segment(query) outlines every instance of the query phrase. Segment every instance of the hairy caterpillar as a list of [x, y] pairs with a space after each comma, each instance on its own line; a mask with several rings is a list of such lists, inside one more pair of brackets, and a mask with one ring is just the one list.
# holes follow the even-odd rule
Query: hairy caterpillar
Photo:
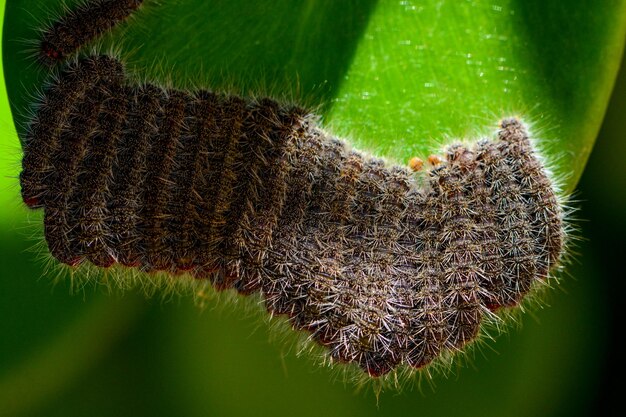
[[260, 292], [270, 313], [287, 315], [294, 328], [305, 330], [339, 362], [356, 362], [371, 376], [381, 376], [402, 364], [420, 369], [445, 351], [457, 350], [475, 339], [485, 315], [503, 306], [517, 305], [535, 282], [543, 280], [558, 263], [563, 251], [563, 214], [553, 188], [520, 119], [502, 119], [496, 140], [482, 140], [472, 146], [450, 145], [422, 184], [408, 168], [392, 166], [352, 149], [317, 126], [314, 116], [302, 108], [283, 105], [269, 98], [255, 100], [203, 91], [166, 90], [151, 84], [137, 85], [128, 80], [121, 62], [109, 56], [89, 56], [69, 65], [51, 82], [39, 104], [25, 143], [21, 180], [24, 202], [31, 207], [44, 207], [45, 237], [52, 255], [70, 266], [86, 260], [103, 268], [117, 262], [146, 271], [189, 272], [199, 278], [209, 278], [217, 288], [234, 288], [243, 293]]
[[42, 31], [42, 38], [40, 42], [38, 58], [41, 63], [49, 66], [61, 62], [84, 46], [126, 19], [141, 6], [144, 0], [90, 0], [73, 9], [67, 10], [67, 13], [58, 20]]

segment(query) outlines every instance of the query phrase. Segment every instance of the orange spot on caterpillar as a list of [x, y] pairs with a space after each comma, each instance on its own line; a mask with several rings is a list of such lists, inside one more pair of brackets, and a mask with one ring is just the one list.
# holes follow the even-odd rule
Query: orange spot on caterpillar
[[433, 166], [437, 166], [441, 164], [442, 162], [442, 160], [439, 156], [435, 155], [430, 155], [427, 160], [428, 160], [429, 164]]
[[419, 171], [421, 170], [423, 166], [423, 160], [417, 157], [414, 157], [409, 160], [409, 167], [415, 172]]

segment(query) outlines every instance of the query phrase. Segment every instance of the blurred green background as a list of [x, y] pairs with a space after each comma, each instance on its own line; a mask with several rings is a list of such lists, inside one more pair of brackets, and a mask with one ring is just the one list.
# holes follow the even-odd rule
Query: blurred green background
[[[149, 300], [134, 290], [119, 296], [97, 287], [71, 294], [68, 279], [52, 286], [49, 277], [42, 277], [42, 264], [29, 249], [35, 241], [29, 236], [36, 228], [41, 216], [22, 208], [15, 176], [19, 166], [19, 146], [3, 83], [0, 98], [0, 170], [3, 176], [0, 202], [0, 416], [168, 416], [311, 415], [542, 416], [607, 415], [617, 410], [617, 383], [623, 373], [623, 358], [618, 350], [617, 335], [623, 325], [618, 316], [624, 287], [621, 246], [626, 230], [626, 137], [626, 72], [621, 71], [595, 147], [576, 193], [581, 241], [576, 249], [575, 261], [557, 289], [549, 292], [546, 307], [523, 315], [521, 327], [488, 342], [470, 361], [447, 377], [439, 375], [414, 387], [408, 385], [403, 392], [384, 391], [378, 399], [370, 389], [358, 391], [327, 368], [316, 366], [308, 357], [299, 357], [286, 343], [273, 339], [268, 325], [242, 307], [219, 301], [208, 302], [219, 306], [200, 311], [187, 296], [163, 302], [158, 296]], [[334, 95], [318, 85], [311, 87], [314, 102]], [[316, 74], [302, 77], [313, 86]], [[347, 50], [345, 54], [345, 67], [351, 59]]]

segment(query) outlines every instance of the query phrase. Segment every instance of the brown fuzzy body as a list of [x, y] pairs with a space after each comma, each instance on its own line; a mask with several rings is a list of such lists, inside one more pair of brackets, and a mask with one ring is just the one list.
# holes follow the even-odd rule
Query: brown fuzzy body
[[[408, 168], [392, 166], [348, 148], [345, 143], [322, 131], [306, 111], [267, 99], [254, 100], [202, 91], [192, 92], [129, 85], [120, 63], [109, 57], [87, 57], [65, 71], [47, 91], [29, 135], [38, 139], [26, 143], [21, 177], [24, 200], [31, 207], [45, 207], [45, 237], [53, 257], [72, 266], [86, 259], [103, 268], [117, 262], [145, 271], [164, 270], [174, 274], [189, 272], [198, 278], [210, 279], [218, 289], [234, 288], [243, 293], [261, 291], [269, 312], [288, 315], [294, 328], [306, 330], [339, 362], [356, 362], [372, 376], [383, 375], [401, 364], [420, 368], [448, 350], [457, 350], [476, 338], [484, 315], [490, 310], [519, 303], [535, 281], [544, 279], [559, 261], [563, 248], [563, 215], [552, 186], [520, 120], [504, 119], [496, 141], [484, 140], [472, 146], [451, 145], [444, 160], [429, 171], [423, 185]], [[45, 161], [33, 157], [52, 145], [55, 149]], [[47, 103], [61, 103], [60, 110], [52, 112]], [[71, 75], [92, 71], [92, 77]], [[38, 204], [30, 204], [32, 196], [38, 196]]]
[[142, 4], [144, 0], [88, 0], [70, 11], [43, 31], [38, 54], [39, 61], [45, 65], [51, 66], [66, 59], [88, 43], [96, 39], [123, 21], [129, 18]]

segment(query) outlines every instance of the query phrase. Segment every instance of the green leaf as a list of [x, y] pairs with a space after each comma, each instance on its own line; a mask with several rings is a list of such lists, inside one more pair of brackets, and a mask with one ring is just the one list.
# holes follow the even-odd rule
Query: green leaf
[[[209, 1], [179, 1], [151, 2], [127, 25], [104, 42], [103, 50], [113, 45], [122, 52], [140, 78], [166, 79], [175, 85], [188, 85], [190, 80], [213, 88], [289, 97], [318, 109], [333, 132], [347, 137], [358, 146], [403, 163], [413, 155], [425, 156], [438, 150], [446, 139], [488, 134], [494, 130], [500, 117], [519, 114], [534, 127], [533, 131], [548, 144], [550, 154], [559, 157], [558, 173], [567, 177], [567, 189], [571, 192], [582, 172], [606, 108], [622, 52], [626, 27], [626, 2], [622, 0], [605, 1], [577, 0], [572, 2], [514, 1], [411, 1], [261, 0]], [[14, 111], [25, 107], [27, 100], [22, 84], [30, 91], [41, 82], [42, 73], [20, 52], [25, 47], [18, 39], [36, 39], [36, 30], [60, 5], [45, 5], [53, 11], [47, 12], [39, 0], [13, 0], [7, 7], [4, 56], [8, 92]]]
[[[181, 86], [193, 83], [217, 89], [283, 97], [308, 104], [319, 113], [330, 130], [359, 146], [404, 164], [410, 156], [427, 156], [448, 139], [490, 134], [501, 117], [517, 113], [530, 123], [553, 159], [558, 159], [557, 173], [567, 179], [566, 189], [573, 190], [584, 168], [604, 114], [621, 57], [626, 31], [626, 0], [575, 0], [567, 2], [533, 0], [469, 1], [413, 0], [161, 0], [162, 6], [149, 5], [127, 26], [118, 29], [101, 44], [104, 50], [114, 45], [140, 78], [155, 79]], [[239, 389], [266, 410], [276, 410], [270, 402], [276, 401], [285, 415], [299, 405], [303, 415], [375, 411], [342, 390], [340, 384], [327, 385], [328, 373], [314, 375], [290, 354], [285, 359], [292, 381], [286, 401], [270, 394], [287, 378], [276, 363], [278, 352], [265, 346], [266, 335], [255, 335], [251, 346], [236, 346], [253, 326], [213, 314], [200, 318], [192, 311], [168, 308], [152, 313], [151, 338], [135, 347], [139, 351], [159, 351], [159, 358], [151, 358], [160, 378], [170, 379], [180, 408], [202, 416], [200, 403], [209, 397], [222, 412], [253, 410], [248, 400], [229, 408], [228, 395]], [[53, 304], [45, 283], [37, 281], [38, 267], [32, 265], [32, 256], [5, 249], [1, 254], [16, 261], [2, 264], [0, 287], [5, 310], [24, 306], [23, 317], [4, 322], [4, 364], [29, 355], [24, 345], [53, 346], [55, 361], [71, 360], [72, 351], [55, 350], [54, 332], [66, 334], [83, 311], [74, 298], [56, 294]], [[15, 121], [20, 132], [33, 94], [48, 74], [29, 60], [24, 40], [35, 40], [41, 23], [61, 8], [61, 1], [9, 0], [3, 22], [2, 56], [11, 115], [1, 94], [2, 150], [20, 148], [11, 125]], [[557, 311], [535, 342], [508, 353], [514, 360], [480, 376], [473, 374], [444, 386], [445, 397], [470, 401], [485, 392], [496, 393], [489, 404], [496, 414], [532, 415], [542, 411], [537, 406], [554, 400], [556, 381], [535, 395], [543, 399], [522, 403], [504, 398], [508, 392], [523, 386], [503, 378], [534, 370], [538, 381], [551, 365], [564, 374], [570, 370], [556, 349], [540, 368], [533, 359], [552, 339], [550, 329], [561, 329], [571, 315]], [[4, 226], [8, 217], [23, 219], [25, 211], [15, 210], [19, 198], [14, 178], [20, 165], [17, 160], [0, 159], [0, 225]], [[585, 293], [579, 293], [577, 299], [567, 300], [567, 311], [580, 313]], [[24, 237], [13, 233], [2, 248], [23, 247]], [[580, 364], [595, 351], [582, 349], [571, 354]], [[391, 398], [400, 410], [401, 399], [415, 411], [419, 400]], [[308, 392], [329, 400], [308, 408], [315, 399]], [[137, 379], [147, 385], [154, 379], [148, 372]], [[233, 377], [206, 381], [215, 372]], [[582, 341], [571, 335], [570, 346], [582, 346]], [[475, 414], [484, 413], [484, 407], [474, 401]], [[4, 370], [0, 369], [0, 381], [11, 381]], [[103, 312], [99, 311], [93, 325], [101, 324]], [[210, 359], [203, 356], [204, 349], [212, 349]], [[166, 400], [154, 398], [157, 409]], [[231, 370], [241, 356], [243, 365]], [[49, 306], [49, 311], [35, 311], [40, 306]], [[105, 369], [90, 377], [98, 379]], [[93, 349], [93, 344], [75, 348]], [[88, 350], [79, 357], [90, 358]], [[112, 313], [119, 306], [111, 302]], [[90, 392], [86, 386], [75, 389]]]
[[567, 189], [571, 191], [579, 179], [602, 121], [620, 61], [626, 29], [626, 2], [581, 0], [567, 2], [539, 1], [425, 1], [381, 1], [372, 16], [330, 114], [330, 120], [341, 125], [341, 132], [350, 133], [362, 143], [404, 161], [413, 154], [429, 152], [447, 136], [461, 138], [470, 133], [494, 131], [498, 118], [517, 113], [531, 124], [539, 138], [545, 138], [552, 156], [560, 157], [558, 173], [567, 177]]

